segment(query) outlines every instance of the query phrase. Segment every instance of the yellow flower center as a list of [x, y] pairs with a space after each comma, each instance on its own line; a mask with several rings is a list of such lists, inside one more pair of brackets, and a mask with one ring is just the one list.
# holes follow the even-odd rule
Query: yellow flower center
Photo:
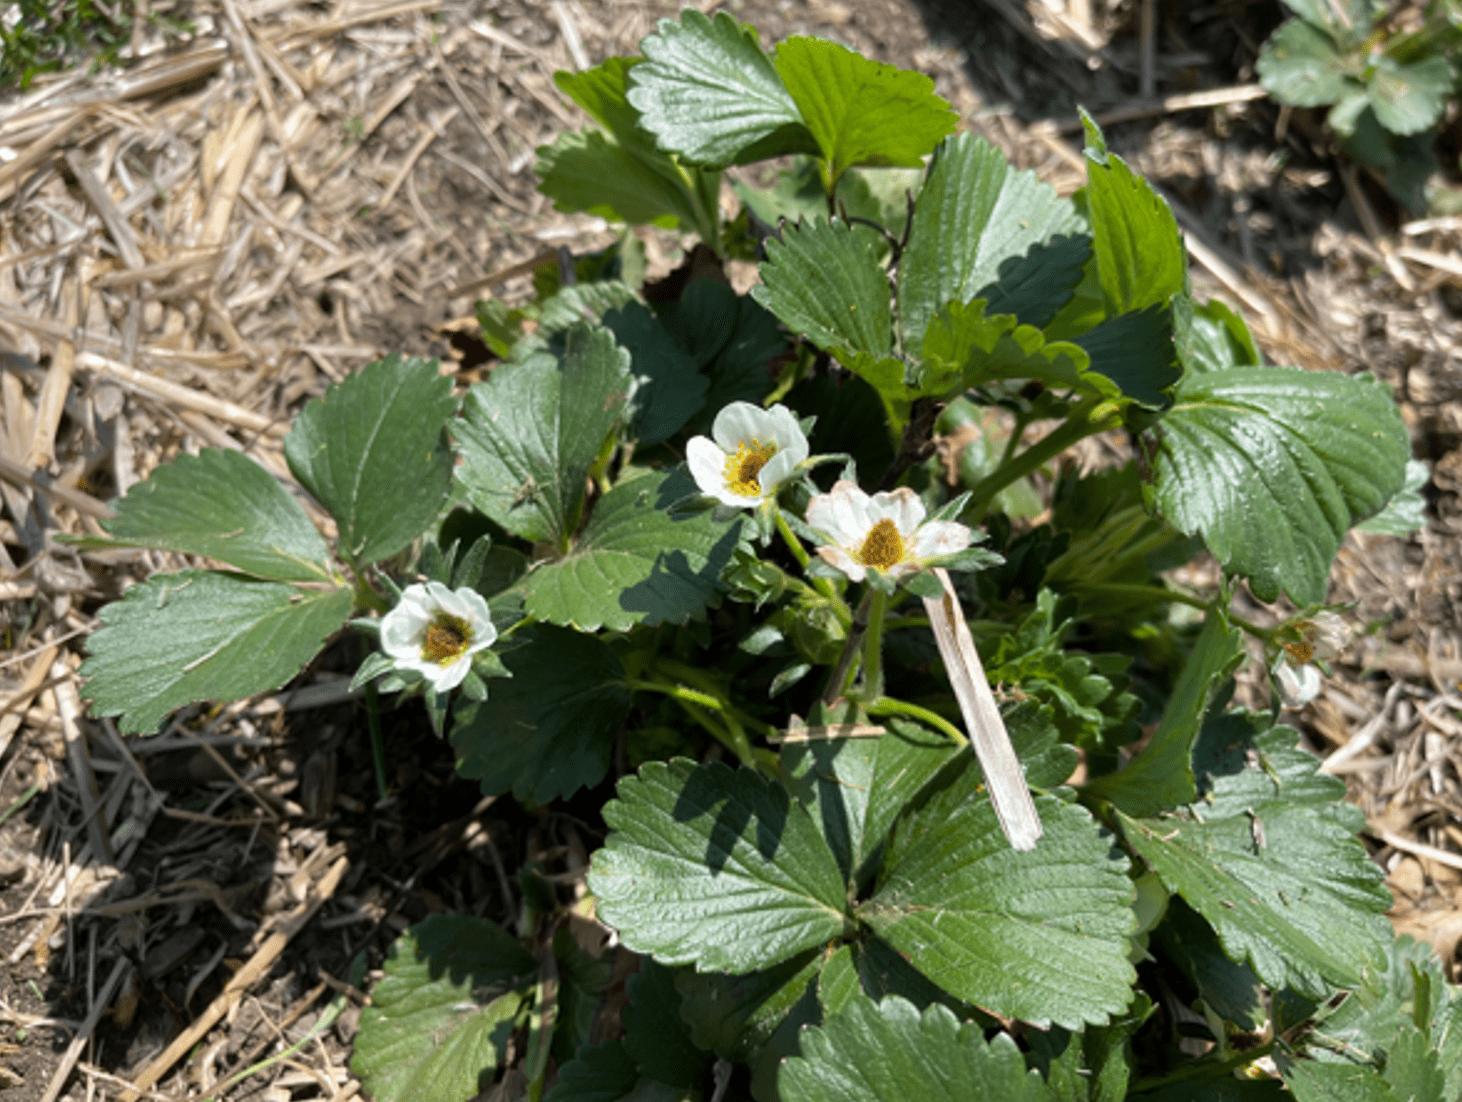
[[422, 659], [443, 666], [449, 665], [463, 654], [472, 642], [473, 634], [470, 625], [461, 618], [439, 611], [434, 620], [427, 628], [423, 638], [421, 654]]
[[763, 491], [759, 481], [759, 473], [776, 453], [779, 448], [774, 440], [763, 445], [757, 438], [748, 443], [741, 442], [736, 453], [727, 458], [724, 470], [728, 489], [737, 496], [760, 497]]
[[1313, 658], [1315, 651], [1315, 643], [1318, 637], [1318, 628], [1312, 621], [1303, 621], [1297, 626], [1301, 636], [1301, 642], [1286, 642], [1282, 644], [1294, 665], [1302, 665], [1308, 662]]
[[887, 570], [901, 562], [905, 556], [905, 547], [903, 539], [893, 520], [886, 518], [878, 521], [869, 531], [857, 554], [858, 560], [862, 565]]

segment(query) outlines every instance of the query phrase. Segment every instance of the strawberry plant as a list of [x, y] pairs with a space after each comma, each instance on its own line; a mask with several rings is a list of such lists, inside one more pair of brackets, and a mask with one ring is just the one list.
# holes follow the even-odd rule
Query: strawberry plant
[[1370, 0], [1283, 0], [1296, 16], [1282, 24], [1264, 45], [1257, 64], [1264, 89], [1280, 103], [1302, 107], [1330, 107], [1325, 119], [1351, 159], [1382, 171], [1392, 195], [1417, 215], [1427, 210], [1425, 187], [1436, 166], [1433, 150], [1438, 124], [1456, 88], [1458, 51], [1462, 44], [1462, 7], [1453, 0], [1434, 0], [1428, 5], [1423, 26], [1406, 32], [1389, 33], [1381, 20], [1382, 8]]
[[[466, 1102], [511, 1068], [531, 1099], [1032, 1099], [1458, 1098], [1462, 1093], [1462, 1002], [1424, 946], [1392, 942], [1382, 876], [1356, 836], [1364, 821], [1278, 713], [1230, 707], [1232, 677], [1256, 636], [1287, 699], [1304, 696], [1336, 628], [1325, 602], [1329, 566], [1346, 531], [1362, 522], [1399, 532], [1416, 522], [1406, 433], [1387, 387], [1370, 378], [1267, 364], [1239, 316], [1191, 294], [1182, 240], [1167, 205], [1086, 125], [1088, 186], [1069, 200], [965, 133], [927, 79], [800, 37], [766, 52], [752, 29], [690, 10], [643, 41], [642, 52], [558, 81], [597, 124], [540, 150], [542, 189], [563, 209], [683, 229], [720, 256], [760, 254], [760, 283], [743, 297], [719, 279], [692, 280], [669, 302], [626, 280], [637, 239], [544, 273], [534, 302], [478, 310], [499, 364], [461, 395], [430, 361], [392, 356], [306, 405], [285, 442], [291, 472], [336, 523], [327, 541], [285, 486], [232, 452], [179, 457], [117, 502], [110, 543], [183, 551], [219, 565], [154, 576], [105, 609], [85, 669], [93, 710], [147, 732], [184, 704], [276, 688], [346, 627], [380, 640], [355, 677], [402, 702], [420, 698], [469, 779], [534, 805], [600, 794], [602, 831], [583, 896], [525, 869], [515, 930], [469, 915], [434, 915], [398, 940], [362, 1019], [353, 1064], [372, 1099]], [[639, 963], [612, 1018], [599, 1015], [614, 970], [569, 934], [588, 915]], [[1109, 431], [1132, 443], [1130, 462], [1083, 474], [1055, 463], [1075, 442]], [[740, 213], [722, 211], [724, 172], [778, 156], [792, 159], [766, 190], [739, 179]], [[1005, 418], [996, 443], [942, 462], [934, 438], [952, 448], [983, 410]], [[1230, 611], [1237, 586], [1300, 611], [1265, 629]], [[1223, 568], [1213, 592], [1182, 590], [1169, 573], [1206, 549]], [[1048, 523], [1010, 519], [1039, 485], [1049, 485]]]

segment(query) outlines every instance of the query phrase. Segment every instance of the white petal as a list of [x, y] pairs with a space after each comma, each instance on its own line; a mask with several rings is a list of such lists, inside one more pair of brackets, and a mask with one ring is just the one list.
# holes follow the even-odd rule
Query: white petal
[[446, 692], [458, 686], [465, 678], [471, 667], [471, 659], [465, 654], [448, 665], [436, 667], [437, 673], [435, 677], [430, 677], [437, 692]]
[[920, 526], [914, 537], [914, 557], [923, 562], [933, 558], [955, 554], [969, 547], [972, 533], [968, 527], [953, 521], [930, 521]]
[[1337, 656], [1347, 643], [1349, 632], [1344, 620], [1333, 611], [1325, 610], [1315, 614], [1311, 619], [1314, 629], [1313, 645], [1316, 657], [1322, 660], [1328, 660]]
[[854, 483], [840, 479], [829, 493], [815, 496], [807, 507], [806, 521], [814, 530], [824, 534], [836, 544], [847, 549], [860, 548], [871, 526], [857, 498], [866, 498]]
[[866, 575], [865, 567], [854, 561], [847, 551], [840, 547], [832, 546], [818, 546], [815, 551], [827, 563], [845, 574], [851, 581], [858, 582], [863, 581]]
[[400, 664], [401, 660], [419, 657], [421, 636], [430, 621], [429, 615], [422, 611], [415, 601], [408, 602], [403, 596], [403, 601], [382, 618], [380, 638], [382, 650]]
[[766, 411], [750, 403], [738, 401], [723, 407], [714, 420], [712, 434], [715, 442], [725, 453], [734, 454], [742, 443], [749, 443], [758, 439], [765, 443], [774, 439], [773, 421]]
[[757, 477], [764, 496], [769, 496], [792, 475], [799, 461], [790, 451], [780, 450], [760, 470]]
[[900, 487], [894, 491], [875, 494], [872, 499], [881, 516], [892, 520], [899, 532], [906, 540], [913, 536], [924, 518], [926, 511], [922, 502], [914, 491], [908, 487]]
[[800, 463], [808, 457], [809, 447], [807, 440], [794, 413], [784, 405], [776, 404], [766, 411], [767, 420], [772, 438], [776, 441], [780, 454], [784, 452], [792, 456], [792, 466]]
[[702, 493], [717, 496], [726, 490], [725, 466], [728, 456], [714, 441], [704, 436], [693, 436], [686, 444], [686, 457], [691, 475]]
[[1287, 708], [1300, 708], [1312, 700], [1318, 695], [1321, 685], [1320, 674], [1315, 667], [1307, 664], [1296, 669], [1287, 663], [1282, 663], [1276, 672], [1276, 676], [1281, 698]]

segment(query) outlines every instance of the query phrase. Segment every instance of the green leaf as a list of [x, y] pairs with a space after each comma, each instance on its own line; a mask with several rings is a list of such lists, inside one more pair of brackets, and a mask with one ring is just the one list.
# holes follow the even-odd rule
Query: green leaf
[[1145, 817], [1192, 802], [1198, 795], [1192, 763], [1193, 747], [1210, 702], [1221, 684], [1229, 678], [1246, 655], [1242, 632], [1229, 626], [1223, 614], [1213, 611], [1206, 616], [1203, 629], [1165, 706], [1162, 718], [1148, 745], [1123, 770], [1096, 779], [1082, 789], [1084, 799], [1108, 800], [1129, 815]]
[[538, 565], [522, 582], [526, 612], [540, 620], [590, 631], [604, 627], [621, 632], [636, 624], [682, 623], [701, 617], [721, 592], [720, 573], [729, 562], [739, 538], [742, 518], [721, 523], [712, 512], [671, 515], [671, 506], [697, 492], [694, 482], [680, 470], [663, 473], [647, 472], [618, 485], [596, 503], [592, 517], [566, 557]]
[[866, 887], [876, 869], [876, 863], [896, 816], [956, 751], [947, 737], [895, 718], [888, 721], [888, 731], [876, 738], [821, 739], [784, 743], [781, 754], [781, 773], [794, 799], [808, 810], [836, 858], [845, 881]]
[[1195, 305], [1191, 321], [1182, 333], [1178, 352], [1185, 370], [1192, 373], [1227, 370], [1235, 367], [1264, 366], [1265, 362], [1260, 354], [1246, 323], [1220, 300], [1210, 300], [1204, 305]]
[[893, 347], [887, 278], [869, 239], [836, 217], [830, 221], [819, 219], [783, 226], [780, 240], [769, 237], [765, 243], [766, 261], [759, 267], [763, 282], [751, 290], [753, 298], [795, 332], [802, 334], [823, 349], [843, 352], [850, 360], [854, 353], [865, 352], [875, 357], [885, 357]]
[[1244, 742], [1226, 759], [1202, 803], [1167, 817], [1136, 820], [1118, 812], [1128, 842], [1171, 891], [1178, 893], [1215, 928], [1230, 959], [1246, 962], [1271, 989], [1289, 987], [1311, 997], [1322, 997], [1331, 985], [1348, 986], [1358, 979], [1367, 962], [1391, 940], [1390, 928], [1382, 913], [1392, 904], [1381, 874], [1353, 834], [1364, 822], [1358, 810], [1344, 802], [1344, 783], [1317, 772], [1318, 761], [1295, 746], [1298, 736], [1291, 728], [1277, 727], [1254, 736], [1247, 755]]
[[711, 1053], [695, 1047], [690, 1027], [680, 1013], [682, 998], [676, 986], [676, 971], [651, 959], [645, 959], [639, 972], [628, 980], [626, 990], [629, 1000], [621, 1014], [625, 1030], [624, 1043], [627, 1050], [635, 1059], [642, 1075], [680, 1088], [690, 1088], [702, 1080], [711, 1062]]
[[918, 969], [950, 993], [992, 1011], [1044, 1026], [1052, 1022], [1071, 1028], [1105, 1020], [1129, 1004], [1134, 975], [1127, 956], [1134, 919], [1126, 861], [1084, 810], [1043, 795], [1035, 800], [1045, 833], [1038, 847], [1026, 853], [1010, 849], [987, 798], [974, 794], [970, 772], [900, 824], [887, 851], [876, 894], [855, 912]]
[[749, 1063], [791, 1017], [799, 1016], [810, 1000], [815, 1009], [814, 981], [823, 965], [822, 952], [809, 950], [773, 967], [743, 975], [681, 970], [676, 985], [683, 998], [681, 1015], [690, 1027], [695, 1044], [727, 1061]]
[[1170, 304], [1174, 296], [1187, 291], [1187, 254], [1172, 211], [1144, 179], [1134, 174], [1121, 158], [1108, 152], [1099, 127], [1083, 113], [1087, 142], [1086, 155], [1088, 175], [1086, 194], [1098, 274], [1108, 316], [1113, 316]]
[[593, 324], [608, 310], [637, 300], [634, 289], [620, 280], [598, 280], [590, 282], [582, 282], [559, 289], [538, 304], [537, 313], [538, 328], [533, 338], [537, 347], [545, 346], [548, 339], [587, 322]]
[[1058, 1027], [1046, 1032], [1031, 1031], [1027, 1034], [1033, 1064], [1041, 1073], [1054, 1096], [1062, 1102], [1123, 1102], [1128, 1096], [1128, 1086], [1135, 1063], [1130, 1046], [1131, 1037], [1152, 1014], [1156, 1006], [1146, 995], [1139, 993], [1130, 1008], [1109, 1026], [1090, 1026], [1076, 1035]]
[[1091, 254], [1091, 239], [1087, 234], [1074, 233], [1060, 235], [1030, 246], [1024, 255], [1011, 258], [1001, 263], [998, 278], [980, 291], [991, 300], [987, 309], [991, 315], [1014, 314], [1024, 323], [1039, 328], [1047, 327], [1072, 298], [1083, 278], [1085, 265]]
[[554, 1025], [552, 1053], [561, 1064], [570, 1060], [589, 1044], [597, 1015], [605, 997], [605, 990], [614, 978], [614, 964], [612, 955], [597, 959], [579, 946], [570, 930], [561, 925], [553, 936], [553, 950], [558, 966], [557, 1016]]
[[656, 136], [658, 147], [696, 165], [744, 164], [788, 153], [818, 153], [817, 143], [804, 124], [796, 104], [750, 28], [741, 28], [729, 14], [719, 11], [713, 21], [697, 11], [686, 8], [680, 23], [662, 18], [658, 32], [640, 42], [646, 61], [630, 70], [629, 102], [641, 112], [640, 125]]
[[1259, 979], [1248, 966], [1228, 959], [1213, 928], [1178, 896], [1169, 899], [1167, 913], [1153, 935], [1164, 954], [1189, 976], [1206, 1007], [1243, 1030], [1254, 1031], [1260, 1030], [1269, 1017]]
[[353, 563], [374, 563], [397, 553], [422, 533], [444, 505], [450, 488], [453, 458], [442, 429], [456, 407], [449, 378], [438, 374], [437, 361], [393, 355], [330, 387], [323, 398], [308, 402], [284, 441], [284, 451], [292, 473], [338, 522], [340, 553]]
[[1373, 58], [1373, 66], [1367, 86], [1367, 98], [1381, 125], [1393, 133], [1403, 135], [1419, 133], [1435, 124], [1439, 119], [1454, 85], [1455, 75], [1451, 65], [1443, 56], [1432, 56], [1410, 64], [1403, 64], [1384, 54]]
[[940, 396], [1006, 379], [1037, 379], [1054, 388], [1076, 390], [1087, 394], [1117, 397], [1122, 391], [1105, 376], [1090, 372], [1090, 355], [1076, 342], [1048, 341], [1036, 327], [1019, 323], [1015, 315], [993, 315], [982, 298], [964, 304], [953, 302], [939, 309], [926, 327], [923, 351], [925, 363], [920, 376], [920, 390]]
[[540, 179], [540, 190], [552, 200], [556, 209], [565, 212], [588, 212], [610, 220], [636, 224], [653, 224], [664, 229], [675, 229], [682, 221], [694, 229], [696, 218], [689, 191], [675, 184], [635, 155], [596, 130], [562, 132], [551, 145], [539, 146], [535, 171]]
[[[936, 311], [952, 302], [1003, 298], [1033, 270], [1046, 270], [1047, 262], [1039, 257], [1055, 234], [1071, 234], [1083, 228], [1071, 201], [1061, 198], [1032, 171], [1014, 171], [997, 148], [982, 138], [966, 134], [947, 140], [940, 150], [930, 176], [918, 198], [908, 245], [900, 261], [898, 285], [899, 320], [905, 349], [922, 349], [925, 330]], [[1047, 276], [1052, 287], [1073, 286], [1080, 276], [1081, 262], [1074, 251], [1059, 250], [1053, 257], [1072, 265], [1065, 274]], [[1036, 323], [1039, 317], [1021, 318]]]
[[1027, 1070], [1023, 1055], [1009, 1034], [999, 1033], [987, 1044], [981, 1023], [960, 1023], [947, 1008], [934, 1004], [921, 1013], [909, 1002], [893, 996], [879, 1003], [858, 995], [837, 1015], [801, 1034], [802, 1056], [787, 1061], [778, 1079], [781, 1098], [788, 1102], [904, 1102], [915, 1097], [923, 1102], [967, 1102], [974, 1099], [998, 1099], [1002, 1102], [1054, 1102], [1055, 1096], [1036, 1072]]
[[621, 1040], [612, 1040], [589, 1047], [576, 1058], [560, 1067], [558, 1083], [546, 1095], [546, 1102], [618, 1102], [631, 1096], [640, 1078], [635, 1063]]
[[501, 658], [513, 677], [492, 683], [490, 705], [479, 709], [469, 722], [458, 724], [450, 734], [460, 775], [480, 781], [485, 794], [501, 794], [511, 790], [517, 799], [545, 803], [598, 783], [608, 771], [614, 740], [629, 710], [631, 693], [624, 685], [624, 668], [607, 646], [595, 637], [561, 628], [534, 626], [526, 644], [504, 652]]
[[1149, 408], [1158, 409], [1169, 404], [1168, 391], [1182, 374], [1173, 337], [1172, 313], [1167, 307], [1151, 306], [1145, 309], [1108, 318], [1071, 341], [1086, 352], [1090, 359], [1088, 371], [1105, 377], [1117, 386], [1122, 394]]
[[553, 79], [558, 89], [570, 98], [597, 122], [608, 130], [621, 145], [629, 146], [637, 144], [653, 151], [653, 139], [638, 125], [639, 113], [628, 101], [629, 71], [644, 59], [636, 57], [609, 57], [599, 65], [581, 72], [563, 70], [555, 71]]
[[464, 459], [456, 474], [474, 505], [503, 527], [525, 539], [566, 545], [578, 526], [588, 474], [606, 438], [623, 419], [634, 381], [629, 373], [629, 356], [606, 330], [579, 324], [567, 333], [562, 363], [542, 352], [523, 362], [500, 364], [485, 382], [474, 385], [467, 395], [462, 418], [453, 426]]
[[281, 581], [316, 582], [329, 579], [329, 549], [297, 501], [263, 468], [239, 452], [205, 449], [195, 456], [183, 452], [159, 468], [114, 503], [115, 517], [102, 523], [112, 540], [77, 540], [84, 546], [124, 545], [176, 551], [219, 560], [250, 574]]
[[1177, 387], [1174, 405], [1161, 422], [1152, 463], [1155, 501], [1163, 517], [1186, 534], [1201, 533], [1208, 547], [1227, 569], [1246, 576], [1259, 599], [1272, 602], [1282, 589], [1300, 606], [1323, 601], [1331, 562], [1348, 528], [1376, 513], [1402, 487], [1410, 441], [1389, 389], [1366, 374], [1351, 376], [1286, 368], [1245, 367], [1186, 375]]
[[630, 353], [631, 369], [637, 380], [634, 398], [633, 432], [640, 445], [649, 446], [664, 441], [680, 430], [703, 406], [710, 381], [698, 371], [695, 361], [677, 346], [670, 333], [648, 309], [636, 302], [605, 314], [603, 324], [613, 333], [618, 344]]
[[101, 610], [102, 626], [88, 638], [89, 657], [81, 669], [95, 715], [122, 715], [119, 726], [125, 734], [156, 730], [167, 713], [197, 700], [233, 700], [280, 687], [303, 667], [344, 623], [353, 605], [349, 588], [309, 589], [211, 571], [193, 570], [170, 574], [156, 574]]
[[599, 900], [598, 917], [618, 931], [624, 944], [668, 964], [694, 962], [701, 968], [742, 971], [770, 966], [840, 935], [846, 927], [846, 890], [835, 860], [804, 807], [789, 800], [785, 790], [746, 770], [734, 772], [718, 762], [699, 767], [681, 758], [667, 763], [650, 763], [618, 785], [618, 797], [603, 809], [612, 832], [594, 857], [589, 886]]
[[702, 412], [691, 424], [702, 430], [707, 430], [717, 411], [736, 400], [760, 403], [773, 387], [768, 365], [786, 350], [786, 339], [775, 317], [749, 296], [740, 296], [726, 283], [712, 279], [696, 279], [686, 287], [679, 301], [655, 304], [656, 313], [679, 347], [694, 358], [698, 368], [710, 377], [710, 389], [703, 402]]
[[494, 923], [467, 915], [432, 915], [396, 940], [383, 968], [385, 974], [372, 993], [371, 1005], [362, 1012], [351, 1065], [370, 1097], [381, 1102], [459, 1102], [489, 1087], [499, 1064], [503, 1062], [538, 968], [535, 960], [516, 939]]
[[922, 74], [868, 60], [838, 44], [797, 35], [778, 45], [774, 64], [826, 163], [825, 178], [829, 192], [847, 168], [855, 165], [921, 167], [925, 156], [953, 129], [958, 117], [944, 100], [934, 94], [934, 81]]
[[1262, 46], [1256, 67], [1261, 84], [1268, 93], [1281, 103], [1302, 107], [1317, 107], [1333, 103], [1342, 98], [1352, 81], [1348, 76], [1346, 63], [1329, 35], [1306, 21], [1296, 19], [1285, 22]]
[[1366, 1065], [1343, 1063], [1318, 1063], [1285, 1059], [1280, 1064], [1284, 1078], [1297, 1102], [1402, 1102], [1376, 1070]]
[[1404, 537], [1415, 531], [1424, 530], [1426, 523], [1426, 501], [1421, 492], [1422, 488], [1430, 478], [1430, 472], [1425, 463], [1411, 458], [1406, 464], [1402, 488], [1394, 494], [1380, 513], [1356, 527], [1363, 531]]

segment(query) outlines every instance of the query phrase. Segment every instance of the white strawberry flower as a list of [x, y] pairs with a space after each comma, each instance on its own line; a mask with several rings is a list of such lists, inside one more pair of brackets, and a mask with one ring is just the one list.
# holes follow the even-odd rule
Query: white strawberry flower
[[949, 520], [925, 521], [926, 511], [921, 499], [907, 486], [869, 496], [850, 480], [839, 480], [829, 493], [813, 497], [806, 510], [806, 523], [830, 542], [816, 548], [819, 557], [857, 583], [865, 579], [868, 568], [876, 569], [893, 579], [919, 570], [933, 561], [962, 552], [970, 546], [972, 535], [969, 527]]
[[767, 409], [739, 400], [723, 407], [714, 419], [711, 437], [695, 436], [688, 441], [686, 454], [691, 475], [702, 492], [729, 506], [752, 508], [769, 499], [809, 455], [809, 444], [793, 412], [779, 403]]
[[382, 618], [380, 626], [380, 644], [397, 668], [418, 673], [439, 693], [451, 690], [462, 682], [471, 668], [473, 654], [491, 645], [497, 637], [486, 601], [477, 591], [468, 587], [453, 590], [438, 582], [410, 585], [403, 591], [400, 603]]
[[1323, 610], [1295, 624], [1301, 639], [1282, 643], [1282, 649], [1272, 670], [1280, 697], [1286, 708], [1301, 708], [1317, 696], [1321, 687], [1321, 674], [1314, 661], [1326, 661], [1337, 656], [1346, 644], [1349, 632], [1342, 618], [1334, 612]]

